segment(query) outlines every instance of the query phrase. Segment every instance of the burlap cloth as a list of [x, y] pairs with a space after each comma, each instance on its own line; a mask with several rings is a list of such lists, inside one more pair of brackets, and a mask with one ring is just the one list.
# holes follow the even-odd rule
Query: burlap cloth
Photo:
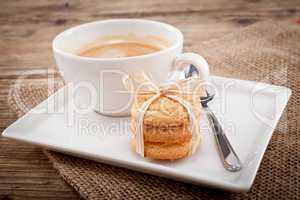
[[[279, 85], [283, 85], [291, 88], [293, 92], [287, 108], [270, 142], [251, 191], [247, 193], [233, 193], [179, 182], [107, 165], [49, 151], [45, 152], [63, 179], [82, 195], [85, 199], [126, 199], [130, 198], [141, 199], [213, 199], [217, 198], [228, 199], [299, 199], [300, 191], [300, 144], [299, 121], [300, 88], [299, 84], [300, 76], [300, 25], [294, 24], [282, 24], [269, 21], [253, 25], [219, 39], [211, 40], [198, 45], [202, 49], [199, 53], [206, 57], [212, 69], [212, 74], [243, 79], [257, 80]], [[11, 107], [19, 116], [43, 100], [48, 96], [47, 81], [40, 83], [25, 83], [16, 85], [12, 91], [9, 99]], [[62, 79], [58, 77], [52, 92], [63, 85]]]

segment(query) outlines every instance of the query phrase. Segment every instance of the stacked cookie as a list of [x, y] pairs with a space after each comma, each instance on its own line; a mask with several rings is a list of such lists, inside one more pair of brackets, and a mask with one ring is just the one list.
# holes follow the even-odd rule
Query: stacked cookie
[[[144, 116], [143, 125], [144, 151], [145, 157], [156, 159], [171, 160], [179, 159], [190, 155], [192, 150], [192, 145], [198, 144], [198, 141], [194, 141], [191, 124], [188, 111], [182, 104], [166, 96], [163, 95], [151, 103]], [[147, 101], [153, 94], [138, 94], [135, 99], [132, 109], [132, 113], [131, 129], [133, 134], [132, 143], [134, 149], [136, 148], [137, 142], [135, 137], [138, 124], [137, 123], [137, 117], [138, 113], [145, 101]], [[199, 122], [201, 115], [202, 109], [200, 101], [200, 94], [198, 95], [180, 95], [179, 97], [190, 104], [196, 117], [196, 121]]]

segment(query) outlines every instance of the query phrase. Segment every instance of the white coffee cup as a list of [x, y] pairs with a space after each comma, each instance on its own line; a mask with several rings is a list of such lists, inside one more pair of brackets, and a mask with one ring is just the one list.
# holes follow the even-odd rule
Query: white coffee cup
[[[182, 53], [183, 40], [183, 36], [180, 30], [168, 24], [154, 21], [137, 19], [114, 19], [112, 20], [98, 21], [77, 26], [69, 29], [59, 34], [53, 41], [52, 46], [56, 62], [66, 82], [76, 84], [83, 83], [90, 83], [95, 88], [97, 101], [94, 110], [102, 114], [112, 116], [126, 116], [130, 115], [130, 109], [133, 99], [133, 95], [128, 93], [123, 93], [119, 91], [126, 91], [121, 79], [124, 74], [139, 72], [144, 72], [151, 75], [155, 82], [162, 83], [166, 80], [170, 72], [176, 68], [181, 68], [187, 64], [192, 64], [196, 66], [205, 80], [209, 75], [209, 68], [207, 63], [204, 58], [197, 54], [191, 53]], [[140, 36], [156, 36], [167, 39], [171, 43], [170, 47], [161, 50], [153, 53], [134, 57], [114, 58], [104, 58], [82, 57], [75, 54], [83, 46], [93, 42], [100, 37], [110, 35], [126, 35], [134, 34]]]

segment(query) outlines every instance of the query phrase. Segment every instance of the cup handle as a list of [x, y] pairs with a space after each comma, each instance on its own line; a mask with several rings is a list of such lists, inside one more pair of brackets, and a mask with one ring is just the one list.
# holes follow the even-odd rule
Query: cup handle
[[203, 57], [198, 54], [192, 53], [182, 53], [175, 58], [172, 71], [180, 71], [184, 70], [187, 65], [191, 65], [191, 64], [196, 67], [199, 73], [200, 77], [203, 81], [208, 81], [209, 79], [209, 66], [207, 62]]

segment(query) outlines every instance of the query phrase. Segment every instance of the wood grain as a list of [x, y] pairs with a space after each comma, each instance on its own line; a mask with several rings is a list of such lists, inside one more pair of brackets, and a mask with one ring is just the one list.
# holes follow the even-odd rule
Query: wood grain
[[[145, 18], [163, 21], [174, 25], [181, 29], [185, 36], [185, 50], [197, 51], [201, 49], [200, 42], [220, 37], [257, 22], [270, 19], [284, 21], [288, 20], [293, 23], [295, 19], [300, 18], [300, 2], [292, 0], [283, 1], [279, 0], [217, 0], [213, 1], [197, 0], [162, 0], [142, 1], [137, 0], [111, 1], [102, 1], [90, 0], [86, 1], [74, 0], [66, 1], [56, 0], [48, 1], [44, 0], [40, 1], [28, 0], [24, 1], [0, 1], [0, 128], [1, 132], [17, 118], [8, 107], [7, 99], [10, 88], [16, 79], [33, 74], [28, 80], [37, 81], [45, 79], [47, 70], [56, 68], [53, 59], [51, 47], [51, 42], [55, 35], [69, 27], [83, 23], [98, 20], [113, 18]], [[80, 199], [79, 195], [62, 180], [43, 153], [41, 149], [33, 146], [5, 139], [0, 137], [0, 199]]]

